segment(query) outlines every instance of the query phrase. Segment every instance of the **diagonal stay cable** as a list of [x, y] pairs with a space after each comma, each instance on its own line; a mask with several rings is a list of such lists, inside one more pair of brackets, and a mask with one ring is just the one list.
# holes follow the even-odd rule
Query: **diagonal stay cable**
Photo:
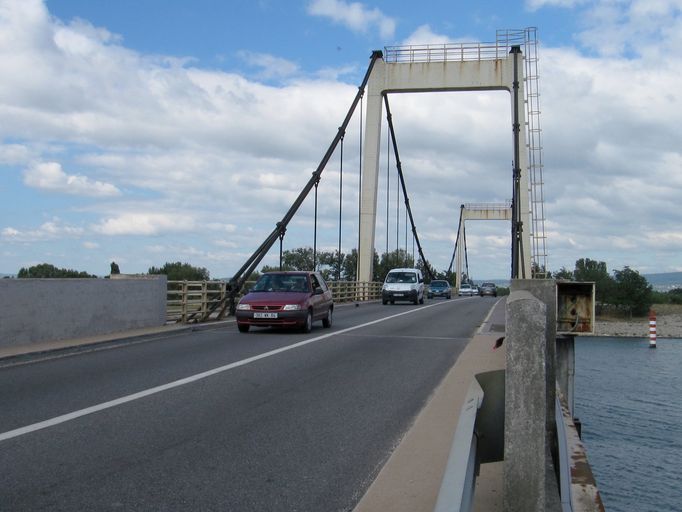
[[447, 273], [449, 274], [451, 273], [457, 250], [459, 241], [460, 231], [462, 227], [463, 219], [463, 215], [464, 205], [460, 205], [460, 215], [457, 234], [457, 239], [456, 237], [454, 248], [448, 269]]
[[419, 239], [411, 210], [409, 199], [407, 192], [400, 159], [397, 146], [397, 142], [395, 137], [395, 133], [392, 121], [392, 116], [388, 101], [388, 95], [384, 93], [384, 101], [386, 108], [387, 119], [392, 141], [398, 174], [402, 189], [406, 208], [411, 225], [414, 238], [416, 242], [419, 254], [430, 279], [434, 280], [434, 275], [423, 253], [422, 247]]
[[357, 106], [364, 94], [365, 89], [375, 63], [379, 59], [383, 57], [381, 50], [374, 50], [368, 68], [362, 82], [341, 126], [317, 168], [297, 198], [284, 216], [281, 221], [277, 222], [275, 227], [270, 234], [229, 281], [229, 293], [224, 299], [214, 305], [207, 314], [205, 318], [217, 309], [221, 307], [221, 317], [229, 305], [230, 314], [234, 314], [236, 307], [236, 298], [246, 281], [265, 256], [277, 239], [283, 236], [289, 223], [292, 219], [319, 178], [343, 136]]

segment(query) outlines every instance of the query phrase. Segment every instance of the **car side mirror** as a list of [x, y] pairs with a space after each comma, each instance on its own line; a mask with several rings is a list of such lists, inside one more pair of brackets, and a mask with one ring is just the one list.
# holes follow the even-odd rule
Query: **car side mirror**
[[315, 287], [313, 294], [316, 295], [321, 295], [325, 292], [324, 291], [321, 287], [317, 287], [316, 289]]

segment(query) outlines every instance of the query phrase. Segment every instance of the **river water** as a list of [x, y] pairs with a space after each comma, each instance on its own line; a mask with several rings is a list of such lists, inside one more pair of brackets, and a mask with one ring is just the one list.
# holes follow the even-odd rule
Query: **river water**
[[589, 461], [607, 512], [682, 512], [682, 339], [657, 339], [657, 349], [649, 349], [649, 339], [576, 337], [575, 414], [582, 422], [582, 438], [586, 446]]

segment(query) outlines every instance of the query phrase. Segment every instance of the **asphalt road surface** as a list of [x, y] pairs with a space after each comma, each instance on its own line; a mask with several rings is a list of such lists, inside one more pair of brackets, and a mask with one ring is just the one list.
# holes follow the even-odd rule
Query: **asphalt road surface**
[[331, 330], [316, 323], [310, 334], [260, 328], [241, 335], [233, 323], [218, 329], [189, 332], [0, 368], [0, 510], [222, 511], [351, 511], [491, 308], [496, 299], [474, 297], [428, 301], [424, 306], [371, 304], [337, 307]]

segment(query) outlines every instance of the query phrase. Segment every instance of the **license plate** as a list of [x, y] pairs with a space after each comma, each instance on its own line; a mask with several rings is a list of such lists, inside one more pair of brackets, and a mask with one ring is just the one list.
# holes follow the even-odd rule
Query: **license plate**
[[405, 294], [401, 293], [395, 293], [394, 296], [399, 297], [401, 297]]
[[259, 319], [274, 319], [278, 318], [278, 314], [274, 312], [254, 312], [254, 318]]

